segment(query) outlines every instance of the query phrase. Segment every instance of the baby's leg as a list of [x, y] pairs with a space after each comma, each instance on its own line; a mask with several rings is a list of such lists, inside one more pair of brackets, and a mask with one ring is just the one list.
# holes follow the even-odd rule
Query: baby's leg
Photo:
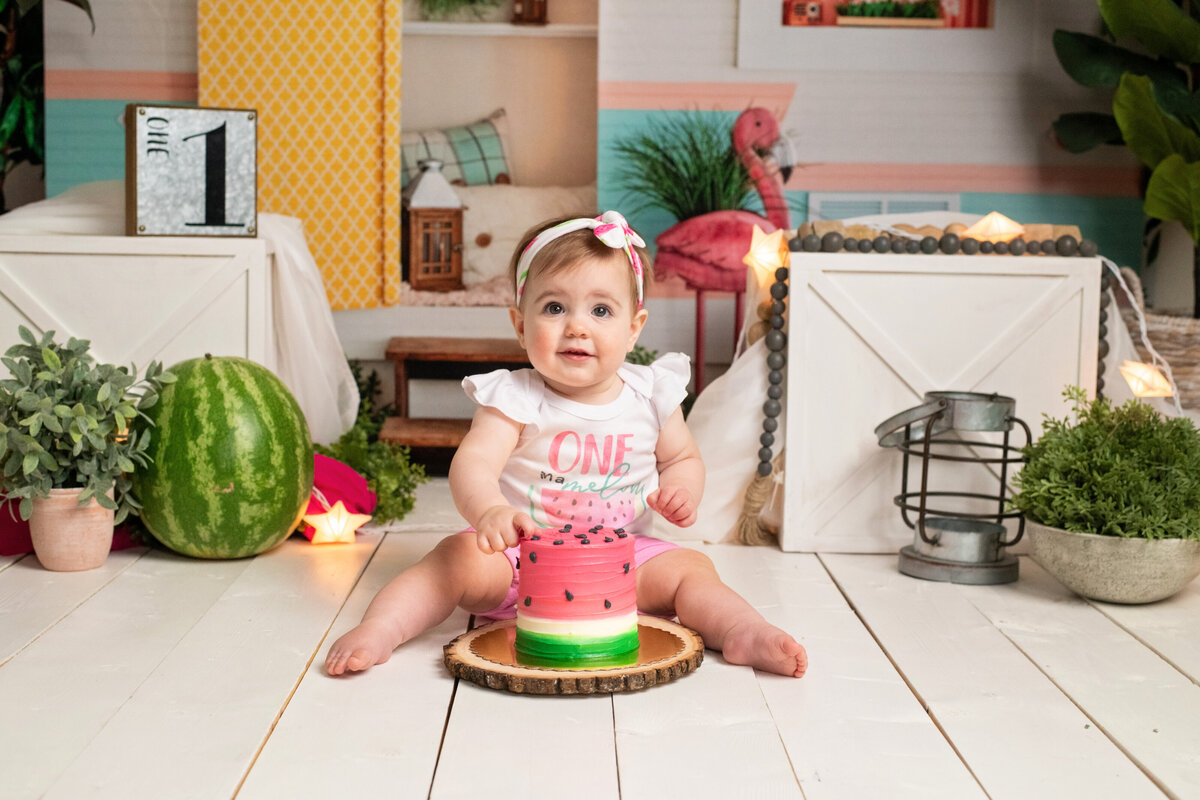
[[330, 648], [326, 660], [326, 671], [333, 676], [348, 671], [360, 671], [388, 660], [396, 647], [444, 620], [457, 606], [472, 611], [486, 611], [496, 607], [504, 598], [512, 581], [512, 566], [503, 553], [484, 554], [477, 546], [474, 531], [467, 531], [445, 538], [420, 561], [389, 582], [373, 599], [358, 626], [338, 639]]
[[748, 602], [721, 581], [710, 559], [697, 551], [681, 548], [655, 555], [637, 569], [637, 597], [639, 610], [652, 614], [677, 615], [681, 623], [698, 631], [708, 647], [721, 651], [726, 660], [779, 674], [801, 677], [807, 669], [807, 652], [791, 635], [767, 622]]

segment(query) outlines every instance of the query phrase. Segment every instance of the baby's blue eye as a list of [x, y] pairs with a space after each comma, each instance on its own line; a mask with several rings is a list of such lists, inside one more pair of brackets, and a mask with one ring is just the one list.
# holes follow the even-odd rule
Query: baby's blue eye
[[611, 309], [605, 305], [599, 305], [594, 308], [592, 314], [600, 318], [605, 318], [612, 315]]
[[564, 312], [564, 308], [560, 303], [552, 301], [546, 304], [543, 310], [544, 313], [554, 315], [560, 314]]

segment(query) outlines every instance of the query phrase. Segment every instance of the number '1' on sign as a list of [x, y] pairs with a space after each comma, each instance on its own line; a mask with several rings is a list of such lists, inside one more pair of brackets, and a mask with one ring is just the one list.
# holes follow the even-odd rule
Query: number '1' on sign
[[248, 109], [222, 109], [130, 104], [126, 109], [126, 233], [130, 235], [237, 236], [256, 236], [257, 190], [256, 111]]

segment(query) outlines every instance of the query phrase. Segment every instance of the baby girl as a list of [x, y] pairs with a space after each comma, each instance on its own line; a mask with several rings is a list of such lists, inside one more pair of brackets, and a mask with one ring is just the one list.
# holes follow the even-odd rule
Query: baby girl
[[388, 660], [394, 649], [447, 617], [457, 607], [492, 619], [515, 617], [516, 561], [520, 534], [563, 525], [582, 505], [597, 517], [593, 522], [635, 533], [637, 606], [642, 613], [671, 617], [694, 629], [729, 662], [800, 678], [807, 668], [806, 651], [790, 634], [772, 625], [721, 580], [705, 554], [648, 536], [652, 510], [681, 528], [694, 524], [704, 483], [704, 465], [680, 409], [689, 373], [686, 356], [671, 354], [646, 367], [625, 362], [648, 318], [642, 300], [651, 275], [643, 241], [618, 213], [610, 211], [600, 217], [562, 220], [528, 232], [511, 263], [516, 297], [509, 316], [533, 369], [497, 371], [464, 379], [464, 389], [478, 406], [469, 431], [451, 462], [449, 481], [456, 507], [473, 528], [445, 538], [419, 562], [393, 579], [372, 601], [359, 625], [332, 644], [325, 663], [329, 675], [362, 670]]

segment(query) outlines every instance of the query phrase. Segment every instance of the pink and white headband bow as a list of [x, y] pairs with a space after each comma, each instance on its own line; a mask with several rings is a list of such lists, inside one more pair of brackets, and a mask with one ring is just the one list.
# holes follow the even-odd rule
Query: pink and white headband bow
[[618, 212], [610, 210], [595, 218], [578, 218], [569, 220], [542, 231], [530, 242], [518, 260], [516, 286], [516, 302], [520, 301], [532, 261], [539, 251], [552, 241], [570, 232], [590, 228], [603, 243], [614, 249], [623, 249], [629, 258], [636, 279], [638, 308], [643, 306], [644, 271], [640, 257], [634, 247], [645, 247], [645, 241], [629, 227], [624, 217]]

